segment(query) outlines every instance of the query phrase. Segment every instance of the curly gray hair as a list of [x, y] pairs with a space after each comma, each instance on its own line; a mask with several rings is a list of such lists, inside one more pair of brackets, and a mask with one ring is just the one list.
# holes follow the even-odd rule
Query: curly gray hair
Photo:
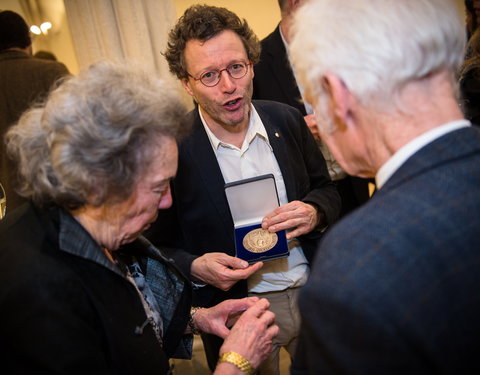
[[110, 199], [126, 197], [132, 193], [138, 180], [149, 166], [153, 152], [164, 137], [179, 138], [185, 131], [181, 122], [186, 110], [181, 100], [174, 93], [174, 89], [161, 80], [142, 70], [125, 63], [102, 62], [93, 65], [75, 77], [67, 78], [58, 88], [51, 92], [46, 101], [33, 107], [24, 114], [16, 125], [10, 129], [6, 136], [8, 154], [18, 163], [19, 183], [18, 193], [42, 206], [54, 204], [69, 209], [76, 209], [88, 203], [99, 205]]

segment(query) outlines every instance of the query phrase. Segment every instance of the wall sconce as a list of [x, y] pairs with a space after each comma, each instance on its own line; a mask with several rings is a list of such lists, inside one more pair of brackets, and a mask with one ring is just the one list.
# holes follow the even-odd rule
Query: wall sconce
[[43, 22], [40, 26], [34, 25], [33, 24], [30, 28], [30, 30], [33, 34], [38, 35], [42, 34], [46, 35], [48, 34], [48, 30], [52, 28], [52, 24], [49, 22]]

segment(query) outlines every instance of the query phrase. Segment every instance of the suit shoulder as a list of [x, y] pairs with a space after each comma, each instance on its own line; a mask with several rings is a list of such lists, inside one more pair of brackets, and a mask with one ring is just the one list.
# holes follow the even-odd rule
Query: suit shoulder
[[261, 41], [262, 52], [267, 51], [270, 46], [276, 42], [276, 29], [263, 39]]
[[198, 140], [199, 133], [204, 132], [203, 126], [197, 107], [184, 116], [182, 122], [182, 126], [184, 127], [183, 136], [179, 140], [179, 144], [181, 150], [187, 145]]
[[29, 64], [32, 68], [40, 70], [44, 72], [50, 72], [55, 73], [60, 75], [64, 75], [69, 74], [67, 67], [61, 62], [42, 59], [33, 57], [27, 60]]
[[275, 101], [267, 100], [253, 100], [254, 105], [257, 110], [266, 112], [274, 114], [277, 112], [283, 115], [287, 114], [298, 115], [302, 117], [301, 112], [297, 109], [287, 104]]
[[267, 67], [271, 64], [275, 64], [276, 57], [280, 55], [286, 54], [286, 51], [283, 51], [285, 47], [284, 48], [283, 42], [280, 35], [278, 25], [277, 28], [260, 42], [261, 45], [260, 60], [254, 67], [255, 71], [261, 70], [265, 70], [264, 74], [268, 72]]

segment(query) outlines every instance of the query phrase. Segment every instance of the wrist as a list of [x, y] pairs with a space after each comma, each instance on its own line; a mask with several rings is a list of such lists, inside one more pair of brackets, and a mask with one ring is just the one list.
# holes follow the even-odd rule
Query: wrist
[[240, 354], [232, 351], [221, 354], [217, 364], [226, 363], [230, 363], [238, 369], [247, 375], [254, 375], [256, 370], [247, 359]]
[[311, 206], [315, 210], [315, 214], [314, 225], [313, 230], [317, 230], [323, 232], [326, 228], [327, 227], [326, 220], [326, 216], [324, 211], [320, 207], [318, 204], [311, 202], [303, 202]]
[[201, 331], [197, 326], [195, 323], [195, 321], [194, 317], [197, 312], [201, 309], [203, 308], [199, 307], [191, 307], [189, 320], [188, 322], [188, 326], [190, 330], [191, 333], [195, 335], [199, 335], [201, 332]]

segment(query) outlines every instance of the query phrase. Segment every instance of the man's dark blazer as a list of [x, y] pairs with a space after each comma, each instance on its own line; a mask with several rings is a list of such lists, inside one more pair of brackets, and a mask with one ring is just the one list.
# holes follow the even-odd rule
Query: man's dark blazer
[[260, 60], [254, 67], [255, 76], [254, 74], [253, 98], [256, 99], [276, 101], [290, 105], [296, 108], [301, 112], [303, 116], [307, 115], [305, 107], [302, 101], [301, 95], [296, 82], [280, 32], [279, 25], [274, 31], [261, 41], [261, 51]]
[[[307, 113], [288, 58], [287, 52], [280, 33], [280, 24], [274, 31], [261, 41], [261, 51], [260, 60], [254, 67], [255, 76], [254, 74], [253, 98], [256, 99], [276, 101], [290, 105], [296, 108], [306, 117]], [[367, 201], [369, 197], [368, 186], [368, 180], [363, 179], [356, 177], [348, 176], [338, 182], [339, 192], [342, 198], [342, 216]]]
[[[173, 251], [172, 256], [183, 270], [188, 274], [193, 259], [208, 252], [222, 252], [234, 256], [235, 252], [233, 222], [224, 190], [225, 183], [212, 146], [196, 109], [189, 114], [188, 120], [192, 125], [192, 133], [179, 144], [179, 161], [177, 174], [172, 183], [173, 205], [169, 210], [159, 211], [159, 218], [147, 235], [154, 244], [175, 247], [186, 250], [188, 254], [177, 255]], [[340, 207], [340, 200], [335, 187], [329, 177], [324, 160], [302, 116], [297, 110], [280, 103], [264, 101], [254, 101], [253, 103], [264, 125], [285, 183], [288, 201], [299, 200], [316, 204], [325, 214], [328, 225], [336, 220]], [[195, 293], [197, 298], [195, 302], [203, 306], [211, 306], [227, 298], [240, 298], [247, 295], [246, 280], [241, 280], [228, 293], [207, 285]], [[317, 241], [322, 235], [316, 230], [299, 238], [306, 257], [311, 260], [316, 249]]]
[[339, 222], [325, 235], [314, 263], [310, 278], [300, 294], [300, 308], [302, 315], [302, 329], [293, 374], [328, 374], [337, 373], [360, 374], [445, 374], [480, 373], [480, 318], [480, 193], [480, 131], [473, 126], [446, 134], [418, 151], [404, 163], [364, 206]]

